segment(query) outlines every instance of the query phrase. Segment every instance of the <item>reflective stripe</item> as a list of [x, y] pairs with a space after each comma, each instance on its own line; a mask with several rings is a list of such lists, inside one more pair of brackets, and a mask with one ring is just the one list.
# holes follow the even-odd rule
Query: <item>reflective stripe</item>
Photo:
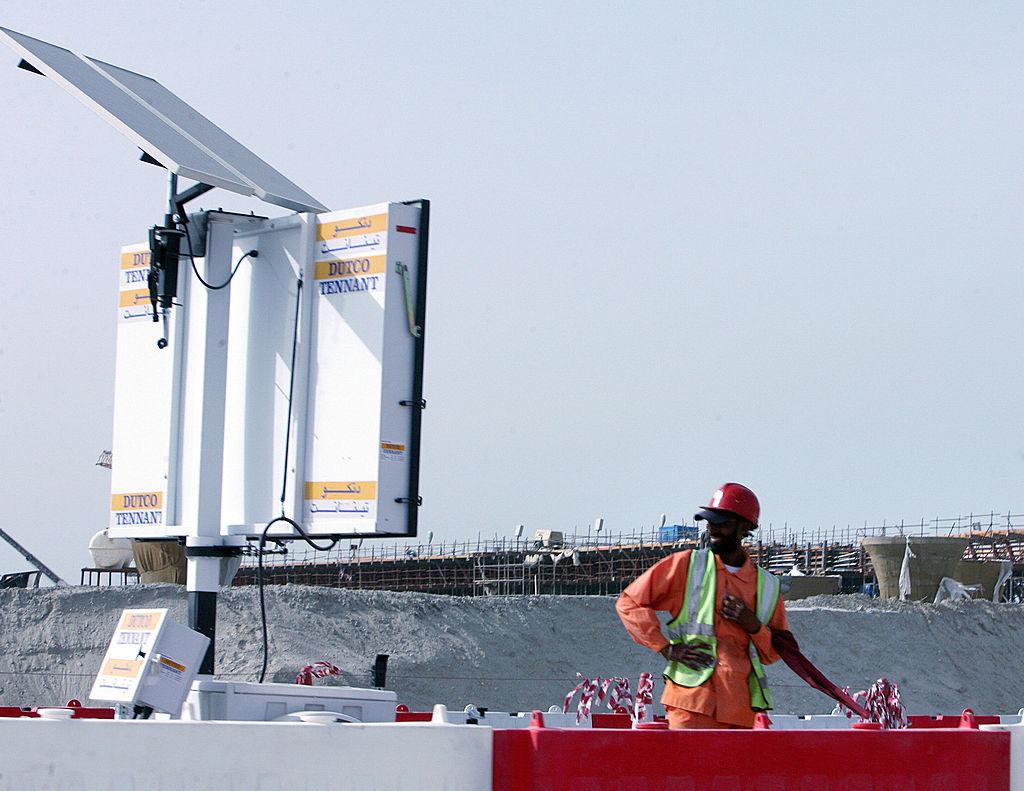
[[665, 670], [665, 676], [671, 682], [684, 687], [695, 688], [706, 682], [712, 676], [717, 660], [717, 639], [714, 628], [716, 599], [715, 595], [717, 566], [711, 553], [706, 550], [694, 550], [690, 555], [687, 579], [684, 585], [684, 600], [677, 615], [667, 626], [671, 642], [675, 644], [686, 644], [709, 653], [713, 660], [710, 666], [698, 669], [691, 668], [671, 660]]
[[763, 576], [763, 587], [762, 594], [757, 601], [757, 611], [756, 615], [761, 623], [766, 625], [772, 616], [777, 602], [780, 586], [780, 581], [775, 575], [758, 569], [758, 574]]
[[691, 553], [691, 567], [688, 573], [688, 605], [687, 620], [691, 623], [697, 623], [700, 595], [702, 591], [704, 577], [708, 560], [709, 552], [705, 550], [698, 550]]
[[[766, 626], [773, 614], [778, 601], [781, 586], [778, 578], [763, 569], [758, 568], [758, 586], [755, 613], [761, 623]], [[748, 679], [751, 692], [751, 704], [754, 709], [764, 708], [769, 710], [772, 706], [772, 700], [766, 675], [754, 642], [751, 640], [748, 645], [748, 653], [750, 657], [752, 668], [752, 680]], [[755, 692], [761, 696], [762, 700], [757, 700]]]
[[693, 623], [682, 623], [668, 629], [670, 639], [679, 639], [686, 635], [715, 636], [714, 627], [712, 624]]
[[767, 691], [768, 687], [768, 682], [763, 670], [763, 666], [760, 665], [760, 658], [752, 640], [748, 645], [748, 651], [751, 661], [753, 673], [761, 689]]

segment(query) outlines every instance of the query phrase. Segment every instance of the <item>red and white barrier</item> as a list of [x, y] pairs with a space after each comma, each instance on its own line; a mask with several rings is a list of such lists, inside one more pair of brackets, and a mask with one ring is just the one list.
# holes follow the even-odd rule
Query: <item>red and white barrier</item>
[[617, 791], [625, 788], [649, 791], [724, 789], [735, 791], [810, 789], [817, 791], [1024, 791], [1024, 724], [988, 725], [979, 730], [972, 715], [961, 718], [959, 728], [914, 728], [892, 731], [851, 729], [821, 730], [764, 728], [747, 731], [675, 731], [647, 729], [656, 723], [642, 723], [636, 728], [546, 728], [545, 719], [575, 721], [575, 713], [515, 717], [518, 727], [501, 729], [451, 723], [449, 713], [438, 706], [433, 723], [349, 724], [0, 719], [0, 788], [107, 790], [113, 787], [215, 789], [287, 788], [394, 791]]
[[41, 716], [39, 711], [50, 712], [56, 710], [65, 709], [69, 711], [68, 719], [115, 719], [115, 709], [108, 707], [84, 707], [78, 699], [72, 699], [63, 706], [52, 707], [38, 706], [27, 707], [7, 706], [0, 706], [0, 718], [37, 718]]
[[1024, 724], [981, 724], [980, 729], [984, 732], [1009, 734], [1010, 740], [1010, 782], [1009, 787], [1011, 791], [1024, 791]]
[[256, 789], [350, 791], [491, 791], [492, 729], [472, 726], [416, 724], [321, 724], [262, 722], [129, 721], [13, 719], [0, 719], [0, 789], [33, 789], [37, 791], [109, 791], [113, 789], [188, 789], [192, 791], [252, 791]]
[[1011, 735], [970, 729], [838, 730], [663, 731], [530, 728], [494, 732], [494, 791], [617, 791], [624, 788], [664, 791], [680, 789], [729, 789], [733, 791], [759, 791], [763, 789], [813, 789], [823, 791], [915, 789], [922, 791], [1010, 791]]

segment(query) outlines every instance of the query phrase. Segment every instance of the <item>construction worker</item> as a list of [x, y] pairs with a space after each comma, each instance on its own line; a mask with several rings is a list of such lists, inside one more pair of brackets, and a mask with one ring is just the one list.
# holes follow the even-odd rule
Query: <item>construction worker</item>
[[[660, 654], [669, 662], [664, 671], [665, 687], [662, 699], [671, 729], [704, 728], [752, 728], [756, 712], [771, 709], [771, 698], [762, 667], [781, 658], [772, 645], [772, 630], [789, 630], [777, 578], [753, 564], [740, 542], [758, 526], [760, 507], [754, 492], [739, 483], [725, 483], [715, 492], [707, 506], [694, 515], [695, 521], [706, 521], [709, 550], [687, 550], [665, 557], [630, 584], [620, 596], [615, 607], [632, 640]], [[668, 638], [662, 632], [657, 611], [669, 611]]]

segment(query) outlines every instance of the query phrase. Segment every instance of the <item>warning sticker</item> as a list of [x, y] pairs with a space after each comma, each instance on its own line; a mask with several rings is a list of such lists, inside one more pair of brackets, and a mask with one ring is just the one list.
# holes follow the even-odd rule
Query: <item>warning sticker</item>
[[380, 456], [382, 460], [393, 461], [404, 461], [406, 458], [406, 446], [403, 444], [387, 442], [381, 442], [380, 447]]

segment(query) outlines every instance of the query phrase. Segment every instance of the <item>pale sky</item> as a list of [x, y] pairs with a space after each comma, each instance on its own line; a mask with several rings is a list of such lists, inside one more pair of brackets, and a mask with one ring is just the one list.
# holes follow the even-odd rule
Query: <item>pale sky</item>
[[[740, 480], [760, 494], [764, 522], [810, 527], [1023, 509], [1024, 438], [1021, 427], [1024, 204], [1024, 7], [1017, 3], [309, 3], [55, 3], [6, 7], [0, 24], [156, 78], [332, 209], [425, 197], [432, 203], [420, 529], [440, 539], [587, 524], [601, 515], [612, 532], [691, 515], [723, 480]], [[107, 523], [110, 475], [93, 462], [111, 444], [118, 249], [139, 241], [164, 212], [165, 172], [138, 162], [134, 145], [50, 82], [15, 68], [17, 56], [0, 50], [0, 374], [0, 525], [74, 583], [88, 561], [87, 541]], [[265, 213], [281, 210], [217, 191], [198, 204]], [[0, 572], [28, 568], [14, 552], [0, 546]]]

